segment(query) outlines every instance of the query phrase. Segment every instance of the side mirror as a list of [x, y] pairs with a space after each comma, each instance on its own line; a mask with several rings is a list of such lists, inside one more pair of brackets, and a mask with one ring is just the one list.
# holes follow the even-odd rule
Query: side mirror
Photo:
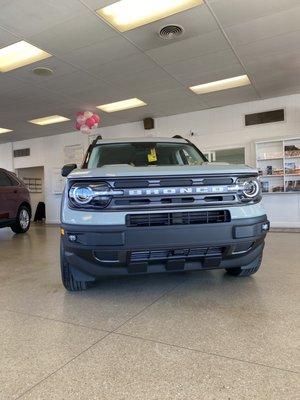
[[67, 177], [73, 170], [77, 168], [77, 164], [67, 164], [65, 165], [64, 165], [61, 171], [61, 175], [64, 177]]

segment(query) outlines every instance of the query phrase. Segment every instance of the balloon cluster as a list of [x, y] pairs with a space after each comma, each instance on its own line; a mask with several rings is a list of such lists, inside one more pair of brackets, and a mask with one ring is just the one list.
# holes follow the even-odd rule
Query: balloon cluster
[[85, 134], [89, 134], [93, 128], [97, 128], [100, 122], [100, 117], [96, 114], [93, 113], [89, 111], [81, 111], [76, 113], [76, 121], [75, 128]]

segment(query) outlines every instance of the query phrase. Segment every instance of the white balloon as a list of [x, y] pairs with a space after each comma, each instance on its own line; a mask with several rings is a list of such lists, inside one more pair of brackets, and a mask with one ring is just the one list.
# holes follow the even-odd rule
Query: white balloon
[[77, 119], [76, 119], [79, 124], [81, 125], [85, 123], [86, 119], [84, 116], [85, 115], [81, 115], [77, 116]]
[[87, 125], [82, 125], [80, 129], [80, 131], [84, 134], [88, 134], [92, 131], [91, 130]]
[[85, 111], [84, 114], [85, 119], [87, 119], [91, 117], [92, 117], [93, 113], [89, 111]]

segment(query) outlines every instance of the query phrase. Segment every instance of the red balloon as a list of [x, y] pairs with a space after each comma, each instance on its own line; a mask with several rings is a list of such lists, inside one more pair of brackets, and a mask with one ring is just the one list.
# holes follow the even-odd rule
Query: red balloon
[[95, 120], [91, 117], [89, 118], [85, 121], [85, 124], [91, 129], [95, 124]]
[[95, 120], [95, 123], [99, 123], [100, 122], [100, 118], [97, 114], [93, 114], [92, 118]]

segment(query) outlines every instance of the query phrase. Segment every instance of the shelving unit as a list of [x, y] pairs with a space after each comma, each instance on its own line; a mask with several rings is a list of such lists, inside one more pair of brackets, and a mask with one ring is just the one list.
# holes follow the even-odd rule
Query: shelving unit
[[270, 194], [300, 193], [300, 137], [293, 138], [256, 142], [256, 165], [261, 174], [261, 178], [263, 187], [263, 194]]

